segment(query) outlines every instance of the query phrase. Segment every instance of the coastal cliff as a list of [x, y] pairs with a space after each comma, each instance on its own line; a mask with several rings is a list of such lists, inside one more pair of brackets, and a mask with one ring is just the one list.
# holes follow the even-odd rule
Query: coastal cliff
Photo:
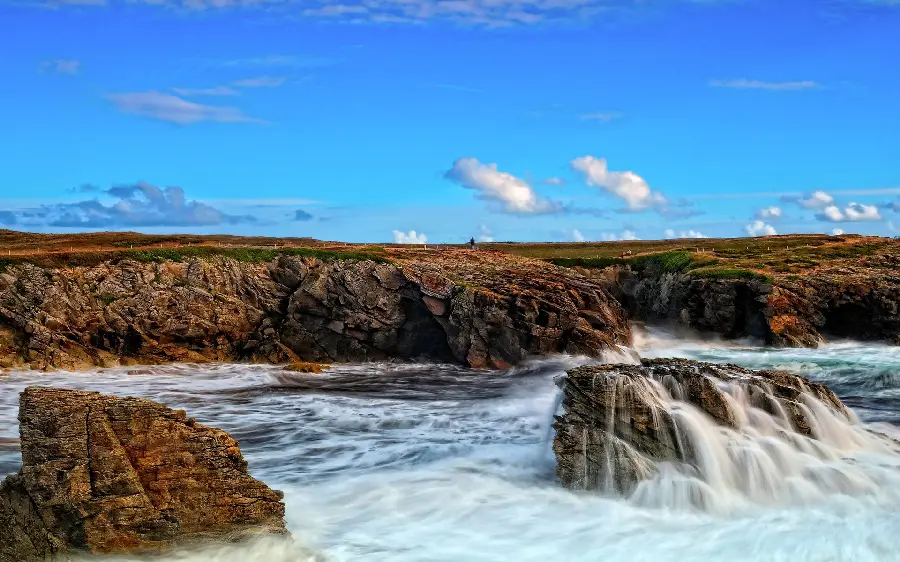
[[815, 347], [821, 342], [836, 338], [900, 343], [900, 241], [874, 237], [785, 236], [760, 239], [702, 241], [707, 247], [685, 248], [677, 241], [635, 244], [635, 249], [652, 250], [636, 256], [565, 259], [549, 259], [555, 263], [568, 266], [604, 285], [622, 305], [631, 319], [655, 323], [668, 323], [729, 338], [753, 337], [769, 345], [784, 347]]
[[105, 553], [157, 552], [210, 539], [234, 539], [258, 535], [286, 535], [283, 495], [250, 476], [236, 441], [222, 430], [199, 425], [182, 411], [174, 411], [146, 399], [122, 398], [81, 391], [31, 387], [22, 392], [19, 415], [23, 462], [21, 470], [0, 483], [0, 562], [63, 559], [78, 552]]
[[375, 253], [293, 250], [219, 250], [212, 248], [186, 248], [181, 250], [114, 252], [91, 257], [56, 255], [52, 265], [31, 258], [6, 263], [0, 272], [0, 366], [73, 369], [141, 363], [227, 361], [281, 362], [302, 361], [326, 362], [421, 359], [456, 362], [474, 367], [502, 368], [533, 355], [566, 353], [596, 356], [630, 342], [630, 329], [622, 308], [599, 283], [568, 269], [506, 254], [457, 250]]

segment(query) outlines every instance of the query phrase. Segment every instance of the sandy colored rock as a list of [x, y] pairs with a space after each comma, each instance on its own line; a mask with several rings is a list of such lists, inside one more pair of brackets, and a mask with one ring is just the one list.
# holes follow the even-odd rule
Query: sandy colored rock
[[0, 561], [43, 559], [71, 551], [102, 553], [157, 551], [203, 539], [228, 539], [260, 533], [285, 534], [283, 495], [251, 477], [236, 441], [223, 431], [198, 424], [182, 411], [175, 411], [148, 400], [108, 396], [89, 392], [32, 387], [22, 393], [19, 415], [23, 466], [18, 474], [7, 478], [0, 487]]
[[631, 332], [621, 307], [600, 284], [573, 271], [535, 260], [491, 252], [429, 251], [392, 253], [391, 260], [333, 259], [283, 255], [259, 263], [218, 256], [171, 261], [142, 262], [116, 256], [95, 265], [46, 269], [26, 262], [7, 267], [0, 288], [0, 366], [71, 369], [171, 362], [241, 361], [287, 363], [302, 361], [326, 363], [425, 359], [494, 368], [514, 364], [534, 354], [573, 353], [597, 356], [630, 342]]

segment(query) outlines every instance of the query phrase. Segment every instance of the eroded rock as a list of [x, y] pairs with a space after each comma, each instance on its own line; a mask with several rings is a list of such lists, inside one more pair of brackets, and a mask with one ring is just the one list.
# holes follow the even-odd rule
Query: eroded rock
[[648, 495], [647, 486], [655, 485], [652, 500], [679, 498], [702, 503], [715, 496], [761, 498], [771, 503], [815, 492], [830, 493], [860, 484], [860, 490], [877, 489], [868, 474], [858, 475], [852, 456], [860, 451], [900, 456], [900, 445], [886, 436], [875, 434], [862, 427], [830, 389], [792, 374], [774, 371], [752, 371], [733, 365], [717, 365], [679, 359], [654, 359], [638, 365], [605, 365], [576, 368], [560, 380], [563, 414], [556, 418], [553, 448], [557, 458], [557, 474], [565, 487], [625, 495]]
[[8, 477], [0, 486], [0, 561], [42, 560], [73, 551], [100, 553], [158, 551], [207, 539], [232, 539], [261, 534], [286, 534], [283, 495], [250, 476], [237, 442], [224, 431], [198, 424], [182, 411], [175, 411], [146, 399], [113, 397], [90, 392], [33, 387], [22, 392], [19, 415], [23, 466], [18, 474]]
[[28, 264], [10, 266], [4, 274], [13, 280], [0, 284], [0, 365], [71, 369], [166, 362], [248, 361], [277, 363], [370, 361], [428, 359], [485, 367], [505, 367], [531, 356], [566, 352], [598, 356], [630, 341], [631, 332], [621, 307], [600, 284], [577, 273], [536, 260], [488, 252], [424, 251], [396, 255], [391, 263], [353, 259], [331, 260], [283, 255], [268, 263], [243, 262], [222, 257], [196, 258], [178, 262], [144, 263], [121, 258], [93, 266], [47, 269]]

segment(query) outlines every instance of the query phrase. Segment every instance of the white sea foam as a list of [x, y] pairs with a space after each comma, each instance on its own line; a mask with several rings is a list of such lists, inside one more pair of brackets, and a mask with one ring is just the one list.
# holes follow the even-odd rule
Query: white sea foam
[[[857, 434], [840, 424], [820, 423], [819, 431], [831, 441], [825, 450], [770, 436], [779, 429], [748, 408], [741, 433], [716, 433], [684, 408], [685, 431], [695, 431], [715, 451], [706, 470], [711, 478], [733, 479], [724, 493], [720, 483], [709, 494], [725, 508], [700, 510], [675, 497], [685, 492], [677, 469], [630, 501], [567, 491], [557, 484], [547, 455], [551, 416], [557, 406], [557, 389], [551, 380], [577, 359], [535, 362], [507, 376], [434, 366], [347, 366], [325, 376], [285, 376], [274, 368], [236, 365], [155, 367], [152, 375], [128, 374], [124, 368], [75, 375], [16, 372], [0, 379], [0, 437], [16, 438], [16, 393], [29, 383], [84, 388], [123, 395], [141, 395], [187, 411], [203, 423], [223, 427], [239, 439], [253, 475], [284, 492], [293, 544], [274, 539], [244, 545], [210, 546], [202, 551], [166, 557], [175, 561], [268, 562], [307, 561], [312, 555], [328, 561], [531, 562], [559, 561], [688, 562], [698, 561], [859, 562], [900, 560], [900, 501], [897, 496], [895, 455], [856, 442]], [[803, 363], [807, 377], [863, 381], [870, 365], [899, 365], [892, 348], [865, 347], [865, 358], [852, 349], [764, 351], [727, 344], [684, 344], [673, 354], [674, 345], [659, 352], [759, 367]], [[864, 423], [885, 418], [892, 386], [865, 386], [856, 393]], [[0, 448], [0, 467], [10, 473], [18, 464], [12, 452]], [[851, 481], [827, 472], [836, 465]], [[742, 488], [757, 496], [734, 499]], [[787, 482], [789, 474], [808, 485]], [[785, 463], [779, 474], [770, 464]], [[812, 465], [822, 471], [803, 472]], [[821, 493], [830, 485], [835, 493]]]

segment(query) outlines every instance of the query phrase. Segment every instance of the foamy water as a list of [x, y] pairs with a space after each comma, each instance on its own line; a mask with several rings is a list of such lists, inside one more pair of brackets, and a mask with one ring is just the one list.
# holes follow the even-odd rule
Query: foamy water
[[[446, 366], [390, 365], [342, 366], [325, 375], [288, 374], [273, 367], [237, 365], [182, 365], [133, 370], [113, 369], [80, 374], [16, 372], [0, 378], [0, 473], [14, 472], [18, 466], [16, 414], [18, 394], [27, 385], [40, 384], [147, 397], [186, 411], [203, 423], [224, 428], [239, 439], [253, 475], [284, 492], [294, 544], [274, 539], [241, 546], [210, 546], [202, 551], [172, 555], [169, 560], [272, 561], [654, 561], [900, 561], [900, 497], [899, 456], [891, 451], [869, 451], [866, 443], [849, 452], [836, 446], [821, 463], [849, 463], [871, 478], [868, 486], [839, 488], [831, 494], [795, 495], [774, 490], [738, 502], [721, 488], [710, 492], [727, 510], [668, 500], [671, 491], [644, 486], [639, 496], [629, 499], [566, 491], [557, 484], [549, 445], [551, 416], [559, 399], [553, 378], [583, 359], [544, 359], [499, 375]], [[638, 344], [643, 356], [678, 356], [757, 367], [788, 368], [832, 387], [868, 425], [894, 431], [900, 419], [900, 351], [886, 346], [839, 344], [816, 350], [762, 350], [756, 347], [674, 339], [657, 330]], [[798, 446], [785, 457], [803, 463], [817, 457]]]

